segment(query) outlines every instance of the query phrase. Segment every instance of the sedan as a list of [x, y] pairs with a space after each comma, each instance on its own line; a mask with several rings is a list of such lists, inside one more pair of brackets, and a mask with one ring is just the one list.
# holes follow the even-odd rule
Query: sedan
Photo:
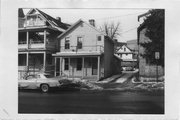
[[60, 81], [59, 83], [60, 78], [54, 77], [51, 76], [51, 75], [43, 73], [39, 73], [39, 74], [32, 75], [28, 75], [23, 79], [18, 80], [18, 85], [19, 89], [39, 89], [43, 92], [48, 92], [50, 88], [59, 87], [61, 86]]

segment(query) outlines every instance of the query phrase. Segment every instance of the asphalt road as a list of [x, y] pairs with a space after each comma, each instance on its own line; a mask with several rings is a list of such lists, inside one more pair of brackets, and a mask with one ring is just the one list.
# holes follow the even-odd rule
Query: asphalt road
[[158, 93], [136, 92], [131, 92], [109, 91], [60, 91], [48, 93], [42, 93], [38, 91], [19, 91], [19, 100], [18, 111], [20, 114], [23, 113], [31, 113], [35, 114], [35, 113], [68, 114], [164, 114], [164, 97], [163, 95]]

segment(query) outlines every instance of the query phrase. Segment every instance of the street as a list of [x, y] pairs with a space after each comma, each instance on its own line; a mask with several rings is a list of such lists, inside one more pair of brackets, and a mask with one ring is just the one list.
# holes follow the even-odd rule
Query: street
[[58, 91], [47, 93], [42, 93], [38, 91], [33, 91], [29, 90], [31, 91], [19, 91], [19, 99], [18, 112], [21, 113], [38, 113], [71, 114], [164, 114], [164, 98], [163, 94], [158, 93], [138, 92], [124, 92], [108, 90], [100, 91]]

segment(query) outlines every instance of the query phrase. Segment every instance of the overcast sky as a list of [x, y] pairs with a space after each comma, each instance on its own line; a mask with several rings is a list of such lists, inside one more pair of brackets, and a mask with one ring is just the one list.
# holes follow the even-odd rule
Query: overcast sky
[[[124, 42], [130, 40], [137, 39], [137, 27], [138, 27], [140, 23], [137, 19], [138, 15], [142, 14], [148, 11], [150, 9], [43, 9], [41, 8], [40, 10], [50, 15], [55, 18], [57, 17], [61, 17], [61, 20], [64, 22], [72, 24], [81, 19], [85, 21], [87, 21], [90, 19], [94, 19], [95, 21], [96, 27], [98, 28], [104, 24], [104, 22], [110, 22], [108, 23], [114, 22], [115, 24], [118, 22], [120, 22], [120, 30], [121, 36], [118, 37], [118, 41]], [[28, 9], [23, 9], [25, 14], [30, 10]]]

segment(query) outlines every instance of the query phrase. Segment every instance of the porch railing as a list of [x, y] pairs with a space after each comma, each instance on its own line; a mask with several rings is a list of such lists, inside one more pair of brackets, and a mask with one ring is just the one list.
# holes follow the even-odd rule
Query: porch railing
[[19, 41], [18, 44], [27, 44], [27, 42], [25, 41]]
[[30, 41], [30, 44], [43, 44], [44, 42], [39, 40], [37, 41]]
[[77, 46], [60, 46], [60, 51], [63, 52], [79, 52], [84, 51], [91, 52], [95, 51], [104, 52], [104, 47], [100, 45], [97, 45], [93, 46], [81, 46], [83, 47]]

